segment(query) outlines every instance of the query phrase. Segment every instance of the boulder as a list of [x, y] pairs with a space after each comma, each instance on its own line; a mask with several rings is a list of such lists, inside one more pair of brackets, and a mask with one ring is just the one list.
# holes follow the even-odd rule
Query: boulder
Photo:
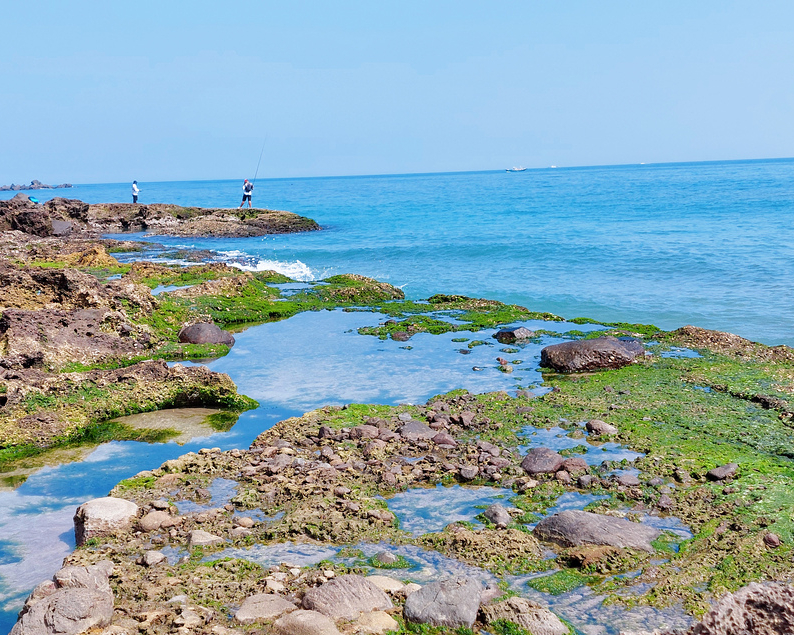
[[319, 612], [336, 620], [341, 619], [354, 620], [361, 614], [376, 610], [386, 610], [392, 608], [392, 602], [383, 590], [363, 576], [355, 575], [344, 575], [333, 579], [318, 587], [310, 589], [305, 593], [302, 603], [303, 608]]
[[256, 594], [245, 599], [240, 607], [235, 614], [234, 620], [241, 624], [253, 624], [259, 622], [263, 622], [272, 620], [286, 613], [296, 609], [295, 605], [278, 595], [272, 594]]
[[545, 347], [541, 352], [540, 366], [550, 368], [559, 372], [584, 372], [605, 369], [614, 369], [623, 367], [633, 362], [637, 354], [633, 349], [637, 347], [628, 347], [621, 341], [613, 337], [603, 337], [595, 339], [570, 341]]
[[562, 467], [562, 469], [570, 473], [588, 472], [589, 466], [584, 458], [578, 457], [569, 457], [564, 460]]
[[111, 594], [111, 589], [108, 579], [114, 568], [113, 562], [107, 560], [103, 560], [94, 565], [84, 566], [70, 566], [64, 567], [55, 573], [53, 579], [58, 588], [84, 588]]
[[430, 440], [438, 434], [437, 432], [425, 424], [415, 420], [411, 420], [404, 425], [399, 430], [399, 434], [405, 439], [413, 442], [421, 440]]
[[464, 627], [471, 628], [477, 616], [483, 587], [480, 581], [467, 577], [462, 576], [435, 581], [412, 593], [406, 598], [403, 613], [405, 619], [410, 622], [419, 623], [425, 623], [435, 626], [444, 626], [453, 628]]
[[533, 535], [539, 539], [566, 547], [585, 545], [602, 545], [643, 550], [650, 552], [655, 551], [650, 543], [660, 535], [659, 531], [651, 527], [619, 518], [575, 510], [561, 512], [545, 518], [538, 523], [533, 531]]
[[216, 325], [212, 323], [195, 323], [181, 329], [178, 336], [180, 342], [194, 344], [222, 344], [232, 348], [235, 342], [234, 337], [229, 333], [221, 329]]
[[74, 517], [75, 536], [77, 546], [81, 545], [90, 538], [112, 535], [129, 530], [138, 512], [138, 506], [130, 501], [123, 499], [111, 497], [92, 499], [78, 507]]
[[362, 614], [355, 625], [355, 633], [363, 635], [379, 635], [389, 632], [397, 632], [401, 629], [398, 622], [388, 614], [382, 611], [375, 611], [368, 613]]
[[708, 471], [706, 475], [707, 479], [713, 481], [720, 481], [732, 478], [736, 475], [738, 469], [738, 465], [734, 463], [730, 463], [725, 465], [714, 468]]
[[499, 620], [508, 620], [534, 635], [567, 635], [569, 631], [568, 627], [552, 612], [536, 603], [520, 597], [512, 597], [504, 601], [482, 607], [482, 612], [485, 623], [490, 625]]
[[585, 426], [588, 432], [598, 435], [614, 435], [618, 433], [618, 429], [615, 427], [601, 420], [594, 419], [587, 422]]
[[493, 524], [501, 528], [505, 528], [512, 522], [512, 518], [505, 507], [498, 503], [494, 503], [487, 508], [482, 514]]
[[548, 473], [552, 474], [558, 472], [563, 465], [565, 458], [556, 452], [548, 448], [542, 447], [530, 449], [522, 461], [521, 468], [527, 473], [531, 475]]
[[285, 615], [278, 619], [273, 625], [271, 631], [278, 635], [340, 635], [340, 634], [333, 621], [328, 617], [316, 611], [308, 610], [296, 610]]
[[103, 628], [109, 625], [113, 616], [113, 593], [86, 588], [62, 588], [33, 604], [28, 611], [23, 613], [11, 631], [11, 635], [44, 635], [48, 634], [69, 635], [76, 635], [95, 628]]
[[438, 432], [432, 439], [435, 444], [449, 446], [453, 447], [457, 445], [457, 443], [454, 438], [449, 433], [443, 432]]
[[691, 635], [743, 635], [747, 634], [770, 635], [789, 635], [794, 632], [794, 586], [776, 583], [753, 583], [731, 594], [726, 595], [706, 613], [702, 620], [687, 632]]
[[639, 486], [641, 483], [640, 479], [636, 475], [629, 473], [624, 473], [617, 476], [616, 481], [619, 485], [629, 487]]
[[534, 332], [524, 327], [519, 327], [515, 328], [511, 328], [499, 330], [493, 337], [501, 343], [506, 344], [513, 343], [519, 340], [529, 339], [535, 336]]
[[472, 480], [478, 476], [479, 472], [479, 468], [476, 466], [469, 465], [461, 466], [459, 472], [462, 479], [467, 481]]
[[366, 578], [386, 593], [394, 594], [403, 590], [405, 586], [403, 583], [388, 576], [377, 575], [373, 575]]

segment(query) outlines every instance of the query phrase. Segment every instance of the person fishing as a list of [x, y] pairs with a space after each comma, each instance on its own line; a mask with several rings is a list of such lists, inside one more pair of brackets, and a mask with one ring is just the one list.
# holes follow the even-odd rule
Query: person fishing
[[242, 208], [247, 200], [249, 208], [251, 208], [252, 204], [251, 200], [254, 187], [253, 183], [245, 179], [243, 186], [243, 196], [242, 201], [239, 208]]
[[138, 187], [137, 182], [135, 179], [132, 184], [132, 192], [133, 204], [137, 203], [138, 197], [138, 195], [140, 191]]

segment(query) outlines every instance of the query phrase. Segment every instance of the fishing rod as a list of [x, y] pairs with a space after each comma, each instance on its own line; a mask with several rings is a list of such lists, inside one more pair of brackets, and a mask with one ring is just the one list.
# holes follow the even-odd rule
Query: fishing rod
[[255, 185], [255, 183], [263, 154], [264, 150], [267, 140], [267, 134], [263, 143], [255, 174], [252, 184]]

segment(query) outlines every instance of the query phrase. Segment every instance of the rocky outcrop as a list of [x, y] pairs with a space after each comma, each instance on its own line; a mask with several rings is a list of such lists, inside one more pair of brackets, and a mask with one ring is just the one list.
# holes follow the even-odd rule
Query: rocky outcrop
[[613, 337], [601, 337], [595, 339], [570, 341], [545, 347], [541, 352], [541, 366], [560, 372], [583, 372], [599, 370], [620, 368], [633, 362], [636, 356], [641, 352], [642, 346], [633, 342], [625, 342]]
[[239, 210], [235, 209], [189, 208], [165, 204], [140, 205], [136, 204], [87, 204], [78, 200], [55, 198], [42, 205], [32, 202], [27, 195], [20, 194], [9, 201], [0, 201], [0, 231], [15, 230], [39, 237], [62, 235], [100, 238], [101, 234], [141, 230], [154, 235], [237, 237], [247, 237], [320, 230], [319, 226], [315, 221], [289, 212], [263, 209]]
[[82, 545], [86, 540], [96, 537], [101, 537], [123, 532], [130, 529], [138, 512], [138, 506], [133, 502], [118, 498], [110, 497], [105, 497], [92, 500], [82, 504], [77, 508], [74, 518], [75, 538], [78, 546]]
[[403, 611], [404, 618], [410, 622], [455, 628], [464, 627], [471, 628], [477, 617], [483, 588], [481, 582], [472, 578], [464, 577], [457, 577], [429, 583], [407, 597]]
[[51, 185], [45, 184], [34, 178], [29, 185], [18, 184], [4, 185], [0, 186], [0, 191], [24, 191], [31, 190], [54, 189], [72, 188], [73, 184], [65, 183], [58, 185]]
[[655, 551], [651, 543], [660, 535], [659, 531], [651, 527], [619, 518], [581, 511], [564, 511], [545, 518], [539, 522], [533, 531], [533, 535], [540, 540], [557, 544], [566, 547], [585, 545], [602, 545], [643, 550], [650, 552]]
[[202, 323], [193, 324], [182, 328], [178, 335], [179, 341], [183, 343], [198, 344], [222, 344], [231, 347], [235, 344], [235, 338], [229, 333], [221, 329], [213, 323]]

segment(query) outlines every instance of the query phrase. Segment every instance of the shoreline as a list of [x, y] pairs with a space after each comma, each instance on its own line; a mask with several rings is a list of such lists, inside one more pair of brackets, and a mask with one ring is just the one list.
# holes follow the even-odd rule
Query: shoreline
[[[620, 576], [640, 565], [644, 572], [638, 580], [655, 585], [643, 600], [652, 604], [678, 597], [689, 611], [700, 616], [717, 594], [699, 591], [703, 559], [724, 557], [725, 567], [711, 578], [713, 588], [731, 591], [771, 570], [780, 581], [791, 577], [792, 520], [764, 500], [783, 496], [791, 455], [785, 432], [792, 418], [789, 396], [794, 359], [791, 348], [763, 346], [733, 335], [686, 326], [670, 333], [644, 325], [616, 324], [600, 333], [569, 333], [569, 340], [586, 343], [606, 334], [628, 338], [650, 353], [619, 368], [572, 374], [544, 373], [544, 384], [553, 390], [543, 395], [449, 393], [422, 406], [322, 409], [271, 428], [247, 450], [208, 452], [169, 463], [116, 488], [115, 495], [134, 499], [140, 510], [127, 530], [99, 536], [67, 559], [70, 564], [93, 565], [110, 555], [119, 572], [112, 577], [119, 601], [127, 602], [141, 589], [140, 564], [148, 539], [131, 531], [166, 498], [166, 516], [182, 520], [147, 531], [155, 545], [182, 546], [199, 526], [214, 530], [232, 544], [271, 543], [287, 538], [336, 544], [389, 535], [396, 545], [407, 539], [373, 496], [446, 482], [510, 486], [520, 499], [516, 508], [535, 515], [555, 493], [588, 491], [605, 494], [610, 503], [595, 508], [601, 515], [672, 514], [693, 526], [692, 541], [656, 547], [672, 564], [651, 564], [640, 554], [626, 549], [557, 553], [560, 584], [612, 585], [613, 600], [620, 599]], [[469, 349], [493, 338], [492, 329], [532, 319], [559, 321], [557, 316], [486, 300], [439, 294], [423, 302], [409, 301], [393, 286], [355, 275], [335, 276], [290, 296], [276, 286], [289, 280], [271, 271], [254, 274], [217, 264], [182, 269], [146, 263], [115, 265], [101, 242], [74, 242], [75, 252], [63, 249], [64, 239], [16, 236], [4, 253], [7, 297], [2, 313], [27, 312], [19, 318], [45, 328], [51, 312], [83, 329], [85, 340], [48, 348], [51, 335], [8, 356], [8, 343], [2, 361], [24, 387], [24, 398], [42, 387], [47, 372], [56, 379], [53, 399], [34, 399], [26, 415], [52, 426], [46, 409], [71, 403], [58, 381], [97, 386], [113, 366], [158, 368], [169, 373], [162, 363], [138, 361], [140, 355], [174, 360], [229, 352], [228, 343], [179, 343], [183, 326], [198, 323], [240, 327], [332, 307], [383, 313], [391, 318], [378, 326], [359, 328], [359, 335], [407, 343], [416, 335], [488, 330], [482, 340], [467, 339]], [[615, 440], [646, 455], [629, 465], [571, 469], [529, 473], [519, 463], [520, 430], [527, 424], [558, 425], [575, 439], [583, 420], [604, 420], [616, 425]], [[481, 540], [498, 545], [488, 569], [504, 572], [507, 536], [514, 542], [524, 530], [517, 515], [504, 526], [434, 532], [421, 544], [466, 560], [456, 540]], [[203, 520], [178, 512], [178, 500], [199, 500], [209, 472], [242, 481], [232, 507]], [[183, 609], [167, 609], [160, 626], [177, 625], [187, 610], [201, 616], [200, 632], [219, 624], [235, 629], [235, 622], [206, 617], [207, 597], [193, 592], [182, 568], [163, 564], [158, 581], [174, 574], [191, 598]], [[296, 603], [302, 602], [310, 587], [362, 568], [333, 566], [331, 576], [315, 576], [316, 566], [301, 571], [302, 581], [288, 577]], [[280, 521], [242, 527], [234, 518], [251, 507], [285, 514]], [[334, 471], [312, 481], [295, 457], [310, 463], [315, 449]], [[404, 414], [435, 432], [415, 439], [401, 432]], [[394, 473], [385, 468], [400, 455], [418, 459], [422, 466]], [[162, 588], [146, 606], [124, 605], [140, 614], [163, 609]], [[626, 466], [640, 471], [640, 479], [623, 483], [608, 472]], [[708, 471], [733, 462], [739, 467], [731, 476], [711, 481]], [[218, 580], [221, 606], [234, 606], [241, 600]], [[531, 540], [515, 566], [538, 567]], [[730, 569], [728, 560], [737, 550], [750, 559], [742, 572]], [[676, 348], [697, 351], [699, 358], [663, 357]], [[6, 381], [1, 411], [16, 403]], [[499, 350], [507, 357], [520, 353], [522, 341]], [[187, 571], [196, 572], [203, 564], [191, 554]], [[485, 439], [499, 451], [495, 456], [476, 444]], [[152, 297], [152, 287], [184, 286]], [[508, 374], [518, 362], [512, 358], [498, 364]], [[84, 323], [75, 322], [86, 310], [100, 312]], [[218, 393], [189, 405], [214, 404]], [[96, 337], [106, 338], [107, 346], [97, 354]], [[290, 464], [274, 469], [274, 461], [285, 455]], [[330, 497], [330, 515], [316, 515]], [[179, 402], [172, 397], [153, 403], [155, 407]], [[227, 378], [223, 394], [237, 395]], [[528, 341], [544, 336], [542, 330], [524, 338]], [[752, 522], [757, 506], [764, 522]], [[114, 241], [112, 249], [135, 249]], [[478, 466], [473, 478], [462, 468]], [[212, 463], [208, 473], [194, 467]], [[8, 260], [25, 254], [25, 263]], [[204, 547], [201, 558], [217, 549]], [[753, 498], [761, 486], [767, 494]], [[169, 493], [176, 482], [183, 490]], [[34, 436], [44, 429], [27, 428]]]

